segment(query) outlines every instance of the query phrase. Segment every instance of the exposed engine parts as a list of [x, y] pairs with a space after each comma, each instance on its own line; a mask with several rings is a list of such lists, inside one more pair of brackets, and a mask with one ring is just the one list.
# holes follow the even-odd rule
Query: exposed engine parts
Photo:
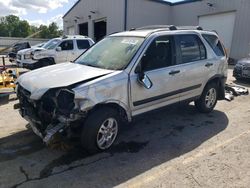
[[17, 94], [20, 101], [20, 105], [21, 107], [20, 112], [24, 119], [27, 115], [29, 120], [32, 118], [32, 121], [29, 121], [33, 130], [37, 135], [41, 137], [46, 144], [48, 144], [55, 134], [59, 132], [62, 132], [67, 129], [71, 122], [83, 118], [84, 114], [79, 112], [76, 114], [73, 113], [74, 109], [74, 93], [70, 90], [65, 88], [59, 89], [53, 89], [48, 91], [40, 100], [36, 101], [32, 101], [30, 98], [30, 93], [26, 90], [20, 86], [18, 86]]

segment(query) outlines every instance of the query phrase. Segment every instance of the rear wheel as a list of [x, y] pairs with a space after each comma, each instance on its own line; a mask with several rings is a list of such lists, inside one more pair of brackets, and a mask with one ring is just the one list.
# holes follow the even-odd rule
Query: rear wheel
[[81, 139], [81, 143], [83, 147], [83, 148], [92, 153], [93, 153], [106, 150], [112, 146], [118, 134], [120, 122], [120, 118], [118, 113], [115, 109], [104, 107], [98, 109], [89, 115], [82, 130]]
[[207, 113], [211, 112], [214, 108], [217, 102], [218, 95], [217, 88], [216, 84], [214, 83], [209, 83], [204, 89], [202, 94], [198, 100], [196, 102], [195, 100], [195, 105], [199, 111], [203, 113]]

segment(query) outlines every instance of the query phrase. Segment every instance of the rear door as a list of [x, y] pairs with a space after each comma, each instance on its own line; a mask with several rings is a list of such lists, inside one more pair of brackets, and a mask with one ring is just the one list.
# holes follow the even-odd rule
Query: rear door
[[75, 53], [72, 57], [73, 60], [80, 56], [80, 55], [90, 47], [90, 43], [89, 40], [85, 39], [76, 39], [76, 48]]
[[181, 84], [180, 101], [188, 99], [199, 96], [202, 92], [203, 88], [213, 72], [214, 61], [207, 59], [207, 51], [205, 46], [199, 36], [195, 34], [182, 34], [174, 36], [175, 38], [177, 49], [177, 60], [178, 68], [180, 71], [181, 80]]

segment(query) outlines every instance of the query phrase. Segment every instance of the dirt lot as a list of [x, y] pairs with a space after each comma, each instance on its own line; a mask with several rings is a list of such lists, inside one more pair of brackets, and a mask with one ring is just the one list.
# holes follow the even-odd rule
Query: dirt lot
[[[11, 96], [9, 102], [6, 98], [0, 99], [0, 187], [37, 187], [101, 187], [159, 187], [249, 187], [250, 181], [250, 95], [235, 98], [233, 102], [222, 101], [217, 104], [215, 111], [209, 114], [201, 114], [196, 111], [193, 105], [174, 105], [161, 110], [155, 111], [139, 117], [121, 134], [113, 149], [107, 152], [94, 155], [88, 155], [77, 145], [67, 152], [50, 149], [44, 146], [40, 139], [27, 129], [28, 123], [19, 116], [18, 111], [13, 110], [13, 105], [18, 102]], [[238, 83], [250, 88], [250, 84], [244, 83]], [[232, 70], [229, 70], [229, 75], [232, 75]], [[235, 80], [230, 77], [230, 81]]]

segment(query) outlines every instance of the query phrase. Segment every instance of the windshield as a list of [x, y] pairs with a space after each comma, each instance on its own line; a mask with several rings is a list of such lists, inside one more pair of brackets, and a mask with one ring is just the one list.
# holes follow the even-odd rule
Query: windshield
[[54, 49], [61, 40], [59, 39], [53, 39], [49, 40], [45, 45], [44, 43], [43, 48], [48, 49]]
[[107, 37], [99, 42], [83, 54], [76, 61], [76, 63], [89, 66], [112, 70], [120, 70], [125, 68], [128, 64], [142, 43], [144, 39], [145, 38], [139, 37]]
[[36, 48], [41, 48], [47, 43], [40, 43], [35, 45], [31, 46], [34, 48], [38, 47]]

